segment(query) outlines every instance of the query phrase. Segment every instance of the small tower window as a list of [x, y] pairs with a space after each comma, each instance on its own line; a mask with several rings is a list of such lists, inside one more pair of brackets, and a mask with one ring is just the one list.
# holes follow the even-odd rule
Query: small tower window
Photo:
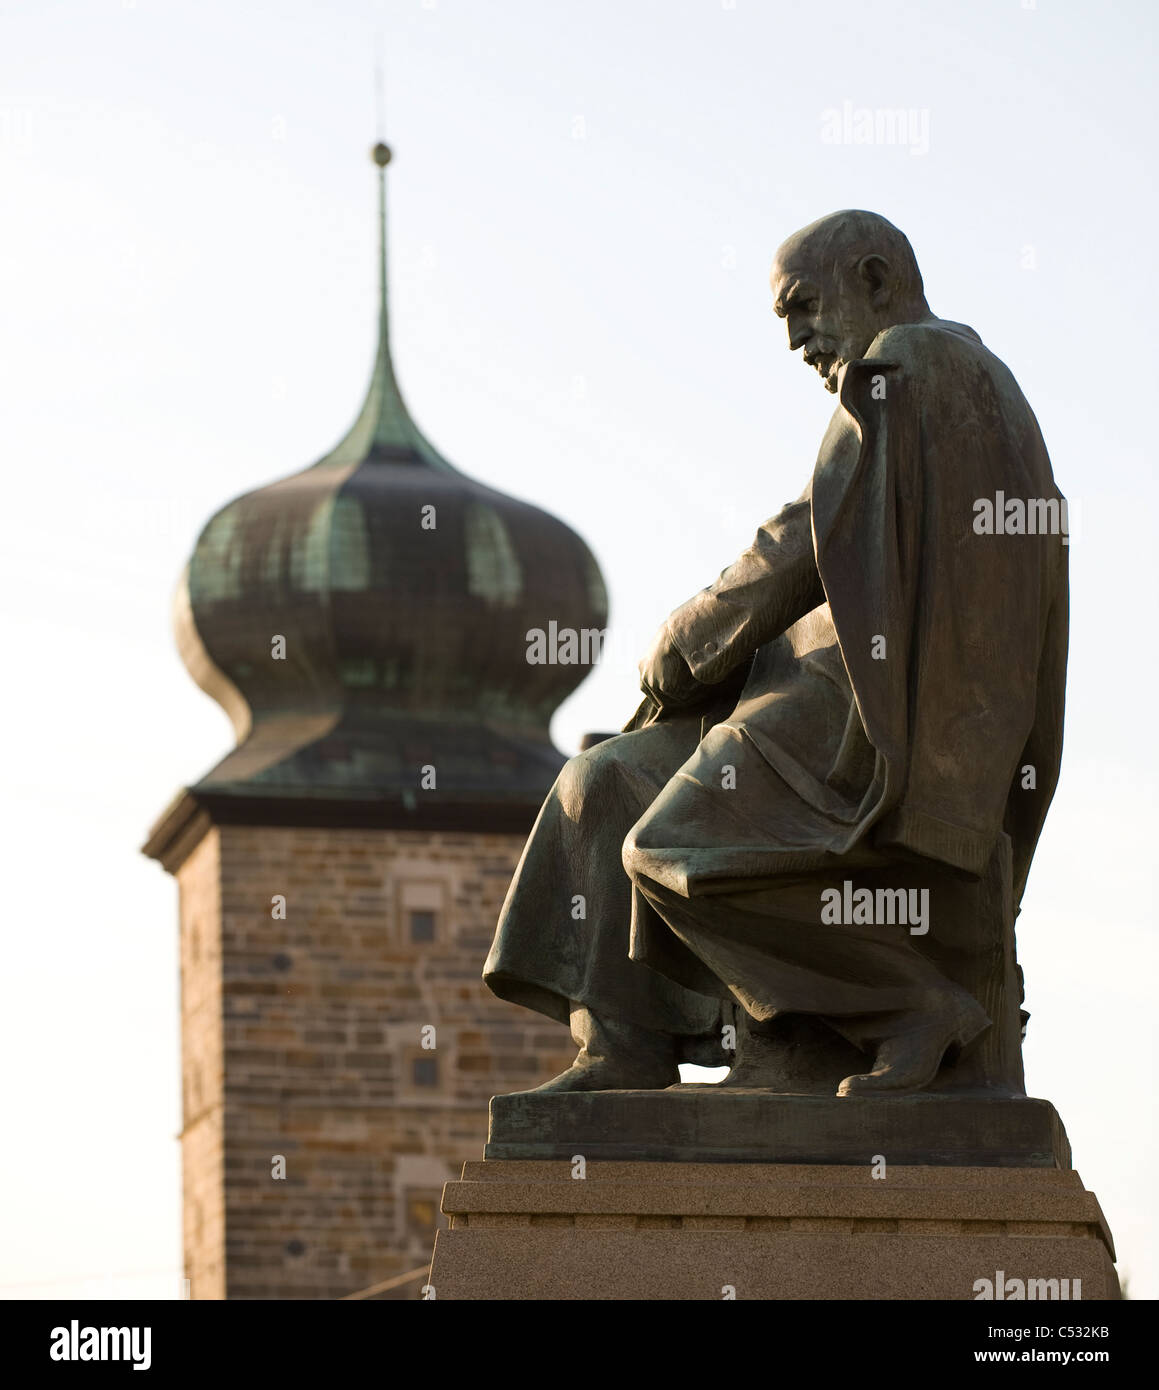
[[395, 941], [401, 945], [431, 945], [446, 939], [446, 927], [450, 885], [446, 879], [432, 876], [419, 878], [406, 877], [395, 880]]
[[414, 1086], [419, 1087], [433, 1087], [438, 1085], [438, 1063], [436, 1058], [430, 1057], [417, 1057], [412, 1060], [412, 1071]]
[[433, 943], [435, 939], [435, 912], [427, 909], [409, 910], [409, 934], [411, 942], [417, 944]]

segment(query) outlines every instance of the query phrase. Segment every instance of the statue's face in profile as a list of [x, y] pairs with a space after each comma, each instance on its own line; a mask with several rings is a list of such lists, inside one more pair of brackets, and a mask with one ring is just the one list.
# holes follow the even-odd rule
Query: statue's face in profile
[[835, 267], [823, 268], [798, 259], [782, 259], [783, 248], [774, 264], [771, 278], [775, 310], [787, 323], [790, 351], [802, 349], [804, 362], [820, 374], [827, 390], [836, 393], [840, 371], [845, 364], [863, 356], [882, 327], [881, 314], [873, 305], [874, 286], [856, 271], [843, 273]]

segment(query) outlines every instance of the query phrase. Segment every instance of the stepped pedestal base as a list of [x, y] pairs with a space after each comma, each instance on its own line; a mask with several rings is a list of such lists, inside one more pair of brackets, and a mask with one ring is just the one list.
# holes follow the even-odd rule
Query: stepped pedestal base
[[600, 1300], [681, 1299], [977, 1299], [988, 1287], [1000, 1297], [1103, 1299], [1119, 1297], [1111, 1238], [1096, 1200], [1071, 1169], [889, 1165], [879, 1178], [868, 1161], [861, 1165], [490, 1160], [465, 1164], [461, 1181], [447, 1184], [442, 1202], [451, 1227], [437, 1236], [430, 1280], [438, 1299]]
[[451, 1226], [436, 1238], [431, 1278], [437, 1299], [975, 1299], [981, 1296], [1094, 1300], [1119, 1297], [1111, 1237], [1096, 1200], [1070, 1166], [1070, 1145], [1052, 1104], [1020, 1096], [959, 1092], [854, 1098], [697, 1086], [647, 1092], [527, 1093], [494, 1098], [485, 1161], [465, 1164], [461, 1181], [447, 1184], [442, 1204]]

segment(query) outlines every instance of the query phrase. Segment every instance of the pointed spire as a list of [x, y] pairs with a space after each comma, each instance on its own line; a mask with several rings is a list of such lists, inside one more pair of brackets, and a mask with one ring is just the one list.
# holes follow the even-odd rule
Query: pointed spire
[[379, 342], [370, 385], [362, 410], [347, 435], [314, 467], [342, 467], [367, 462], [419, 463], [443, 471], [456, 472], [423, 436], [407, 411], [396, 378], [390, 352], [389, 329], [389, 292], [387, 254], [386, 169], [392, 158], [391, 148], [381, 139], [372, 147], [371, 156], [378, 169], [379, 235]]

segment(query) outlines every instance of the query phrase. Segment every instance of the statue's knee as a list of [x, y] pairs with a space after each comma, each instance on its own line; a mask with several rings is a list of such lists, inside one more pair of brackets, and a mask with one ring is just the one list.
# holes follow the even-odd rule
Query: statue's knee
[[649, 811], [635, 823], [625, 837], [622, 847], [622, 863], [626, 874], [635, 884], [641, 879], [648, 879], [652, 876], [649, 871], [652, 866], [651, 850], [655, 848], [656, 836], [651, 832], [653, 819]]
[[596, 745], [572, 757], [561, 770], [556, 783], [556, 792], [565, 813], [570, 819], [578, 819], [585, 806], [601, 788], [606, 786], [610, 775], [614, 775], [617, 759], [609, 742]]

